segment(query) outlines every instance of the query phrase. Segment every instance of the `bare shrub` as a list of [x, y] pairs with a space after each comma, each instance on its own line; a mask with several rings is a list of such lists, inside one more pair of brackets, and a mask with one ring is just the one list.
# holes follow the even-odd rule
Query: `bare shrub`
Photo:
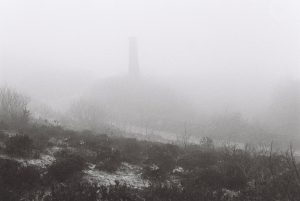
[[1, 88], [0, 89], [0, 121], [5, 123], [9, 125], [9, 127], [16, 128], [22, 128], [27, 125], [30, 115], [28, 108], [29, 98], [21, 94], [14, 90], [7, 87], [3, 87]]

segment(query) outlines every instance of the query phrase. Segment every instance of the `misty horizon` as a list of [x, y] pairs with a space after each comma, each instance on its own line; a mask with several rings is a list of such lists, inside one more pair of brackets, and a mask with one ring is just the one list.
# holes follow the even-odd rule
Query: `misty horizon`
[[[120, 1], [63, 1], [39, 2], [32, 0], [25, 3], [20, 3], [16, 0], [2, 2], [0, 27], [2, 31], [0, 43], [1, 85], [12, 87], [31, 98], [32, 109], [43, 105], [56, 112], [65, 113], [79, 100], [84, 99], [89, 102], [99, 102], [98, 106], [110, 110], [121, 104], [114, 100], [126, 91], [130, 93], [130, 84], [124, 81], [129, 71], [130, 56], [129, 37], [136, 37], [138, 69], [141, 82], [135, 84], [140, 87], [132, 99], [127, 99], [128, 104], [118, 110], [128, 113], [127, 108], [137, 100], [153, 108], [168, 107], [172, 111], [193, 111], [190, 117], [182, 117], [181, 122], [190, 121], [197, 124], [204, 119], [216, 116], [239, 114], [247, 121], [263, 123], [269, 121], [272, 110], [280, 116], [283, 112], [273, 106], [281, 98], [275, 98], [286, 89], [292, 98], [297, 96], [300, 75], [299, 60], [300, 47], [299, 42], [300, 28], [300, 16], [297, 11], [300, 5], [297, 1], [291, 0], [284, 4], [279, 1], [247, 1], [243, 3], [235, 0], [226, 3], [218, 0], [197, 2], [191, 1], [142, 1], [130, 0], [125, 3]], [[291, 100], [287, 98], [279, 103], [285, 105]], [[293, 102], [294, 112], [298, 112], [297, 104]], [[119, 82], [125, 82], [116, 89]], [[166, 99], [170, 103], [162, 103]], [[293, 86], [295, 91], [289, 91]], [[113, 101], [115, 105], [109, 105]]]

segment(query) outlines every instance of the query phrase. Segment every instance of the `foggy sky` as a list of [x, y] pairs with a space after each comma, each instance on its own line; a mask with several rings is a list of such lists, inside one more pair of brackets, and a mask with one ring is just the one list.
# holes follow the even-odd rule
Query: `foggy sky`
[[50, 1], [38, 0], [0, 0], [0, 39], [1, 83], [14, 86], [44, 101], [61, 99], [74, 96], [83, 91], [99, 79], [128, 72], [128, 37], [134, 36], [138, 37], [140, 69], [143, 75], [156, 77], [167, 80], [169, 84], [183, 91], [201, 105], [222, 103], [223, 106], [243, 108], [249, 112], [253, 105], [262, 105], [278, 82], [284, 79], [300, 79], [300, 73], [300, 3], [296, 0], [225, 0], [147, 0], [84, 0], [54, 0]]

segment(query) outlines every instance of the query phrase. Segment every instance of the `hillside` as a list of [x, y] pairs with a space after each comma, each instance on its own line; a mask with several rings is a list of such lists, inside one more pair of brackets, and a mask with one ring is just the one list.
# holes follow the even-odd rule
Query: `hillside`
[[0, 133], [1, 148], [0, 171], [0, 200], [54, 200], [58, 201], [109, 200], [185, 200], [189, 201], [198, 200], [219, 200], [223, 201], [234, 200], [296, 200], [300, 198], [299, 189], [299, 166], [296, 162], [292, 149], [285, 153], [279, 153], [267, 148], [257, 150], [250, 146], [242, 150], [233, 145], [216, 148], [213, 142], [207, 138], [201, 145], [189, 144], [186, 148], [176, 145], [137, 140], [133, 138], [127, 138], [95, 133], [89, 131], [77, 132], [56, 126], [29, 125], [21, 131], [6, 130], [5, 124], [1, 124]]

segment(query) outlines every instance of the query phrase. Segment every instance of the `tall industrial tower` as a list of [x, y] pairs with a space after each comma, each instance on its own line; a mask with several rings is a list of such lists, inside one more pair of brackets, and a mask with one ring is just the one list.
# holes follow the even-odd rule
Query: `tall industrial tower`
[[129, 75], [136, 78], [137, 77], [138, 77], [140, 72], [139, 71], [138, 54], [137, 44], [137, 40], [136, 37], [129, 37], [129, 67], [128, 72], [129, 70]]

